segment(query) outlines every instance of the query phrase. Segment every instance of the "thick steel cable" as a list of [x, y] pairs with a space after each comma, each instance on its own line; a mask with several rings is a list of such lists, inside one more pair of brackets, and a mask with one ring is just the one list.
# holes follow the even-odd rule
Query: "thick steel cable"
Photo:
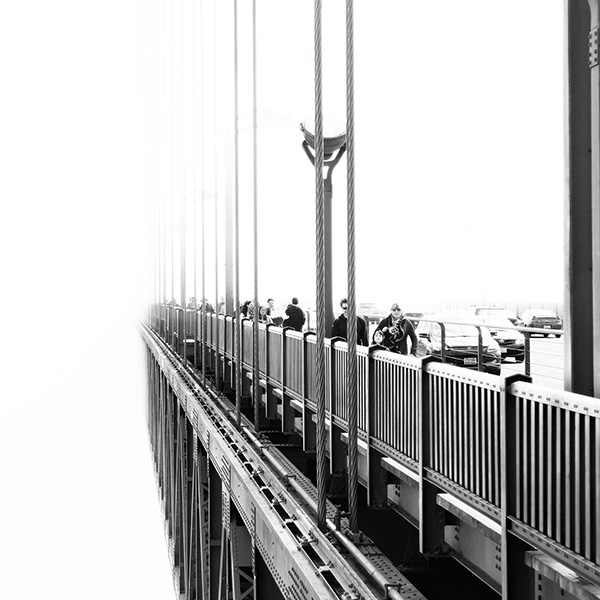
[[[202, 385], [206, 386], [206, 358], [207, 354], [206, 347], [206, 279], [205, 275], [206, 265], [206, 246], [205, 242], [206, 238], [205, 185], [205, 171], [204, 120], [205, 97], [204, 92], [204, 55], [203, 44], [204, 36], [201, 36], [200, 63], [200, 82], [202, 90], [200, 108], [200, 131], [202, 136], [200, 172], [201, 194], [202, 241], [201, 244], [202, 258], [201, 262], [202, 274], [201, 280], [202, 290], [201, 320], [202, 330], [202, 338], [201, 342], [202, 354], [201, 362], [202, 368]], [[203, 1], [200, 4], [200, 15], [201, 27], [203, 26], [204, 18]]]
[[347, 377], [348, 419], [348, 490], [349, 524], [351, 531], [355, 533], [358, 531], [358, 470], [357, 369], [357, 335], [355, 253], [355, 203], [354, 158], [354, 36], [353, 9], [353, 0], [346, 0], [346, 122], [347, 184], [347, 237], [348, 305], [348, 354]]
[[[163, 333], [165, 341], [167, 341], [167, 320], [168, 316], [167, 309], [167, 274], [166, 270], [167, 266], [166, 231], [167, 225], [167, 179], [166, 129], [167, 109], [166, 78], [167, 65], [166, 64], [166, 38], [165, 27], [163, 24], [162, 47], [162, 60], [163, 64], [161, 86], [163, 90], [161, 113], [162, 117], [161, 162], [163, 166], [161, 209], [162, 216], [161, 231], [161, 253], [162, 275], [162, 300], [164, 320], [163, 323]], [[161, 22], [166, 24], [165, 12], [163, 8]]]
[[156, 150], [156, 205], [155, 258], [156, 262], [155, 267], [158, 275], [157, 280], [157, 289], [155, 290], [158, 310], [158, 324], [160, 333], [160, 320], [162, 316], [162, 302], [161, 293], [162, 287], [161, 234], [161, 224], [162, 226], [161, 211], [162, 204], [161, 191], [162, 182], [161, 175], [161, 155], [160, 150], [162, 146], [161, 141], [161, 69], [160, 60], [161, 56], [160, 33], [160, 4], [157, 0], [156, 5]]
[[[196, 97], [196, 12], [195, 7], [196, 3], [192, 2], [191, 9], [192, 17], [192, 133], [192, 188], [195, 192], [197, 183], [196, 174], [197, 144]], [[194, 360], [194, 368], [198, 370], [198, 350], [197, 337], [198, 331], [197, 280], [197, 207], [194, 201], [193, 218], [193, 252], [194, 256], [193, 265], [193, 294], [195, 301], [194, 309], [193, 328]]]
[[326, 430], [326, 417], [325, 404], [326, 400], [325, 361], [325, 302], [332, 299], [325, 299], [325, 207], [323, 171], [324, 151], [322, 103], [322, 13], [321, 0], [314, 0], [314, 58], [315, 80], [315, 128], [314, 135], [315, 157], [316, 207], [316, 289], [317, 326], [316, 337], [316, 393], [317, 415], [316, 439], [317, 469], [316, 476], [317, 482], [318, 526], [323, 532], [326, 528], [326, 485], [327, 481]]
[[233, 16], [234, 34], [234, 233], [235, 237], [234, 241], [235, 251], [234, 257], [235, 271], [234, 309], [235, 321], [235, 387], [236, 409], [236, 424], [239, 429], [241, 425], [241, 327], [242, 317], [240, 309], [239, 284], [239, 162], [239, 128], [238, 119], [239, 105], [238, 72], [238, 0], [233, 0], [234, 12]]
[[[171, 219], [170, 223], [171, 231], [171, 299], [175, 300], [175, 277], [174, 250], [175, 246], [174, 241], [174, 152], [174, 109], [173, 90], [174, 86], [173, 79], [173, 13], [172, 5], [170, 3], [169, 8], [169, 42], [170, 88], [170, 104], [169, 108], [170, 116], [170, 143], [169, 147], [170, 153], [170, 211]], [[173, 305], [170, 312], [169, 327], [169, 344], [172, 348], [173, 338], [173, 316], [177, 314]]]
[[181, 304], [183, 311], [179, 314], [183, 316], [183, 322], [178, 332], [181, 336], [180, 342], [182, 350], [182, 359], [185, 367], [187, 363], [186, 330], [187, 311], [186, 290], [186, 209], [185, 186], [185, 144], [184, 140], [185, 122], [185, 103], [184, 99], [185, 73], [185, 54], [184, 50], [185, 38], [184, 11], [184, 1], [180, 0], [180, 6], [179, 25], [180, 29], [179, 52], [180, 63], [179, 86], [180, 97], [179, 100], [179, 124], [180, 134], [179, 141], [180, 155], [179, 159], [180, 189], [180, 221], [181, 225], [180, 244], [180, 274]]
[[213, 90], [214, 112], [213, 127], [214, 141], [214, 181], [215, 203], [214, 217], [215, 235], [215, 308], [216, 312], [215, 321], [215, 351], [214, 378], [217, 390], [221, 391], [220, 376], [220, 361], [219, 344], [220, 340], [219, 329], [219, 259], [218, 242], [219, 238], [218, 223], [218, 205], [217, 201], [218, 179], [218, 106], [217, 47], [217, 4], [218, 0], [214, 0], [213, 5], [213, 75], [214, 81]]
[[256, 35], [256, 0], [252, 0], [252, 80], [253, 84], [252, 93], [252, 102], [253, 120], [252, 124], [253, 140], [253, 223], [254, 227], [253, 234], [254, 266], [254, 307], [253, 330], [253, 385], [254, 423], [255, 431], [259, 430], [260, 409], [259, 354], [259, 323], [258, 278], [258, 199], [257, 168], [258, 164], [257, 155], [257, 58]]

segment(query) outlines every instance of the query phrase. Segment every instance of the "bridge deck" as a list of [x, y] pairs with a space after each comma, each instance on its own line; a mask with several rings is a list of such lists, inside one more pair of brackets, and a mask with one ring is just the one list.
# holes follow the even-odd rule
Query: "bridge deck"
[[[547, 564], [560, 564], [576, 573], [582, 582], [574, 587], [589, 590], [600, 583], [597, 541], [600, 522], [600, 488], [596, 463], [600, 440], [599, 409], [595, 400], [533, 385], [524, 377], [505, 378], [419, 359], [358, 347], [358, 401], [359, 479], [366, 491], [365, 503], [371, 509], [392, 509], [419, 530], [419, 552], [430, 559], [454, 558], [497, 592], [509, 597], [535, 597], [514, 590], [542, 575], [547, 590], [557, 585], [564, 593], [564, 577], [548, 577]], [[245, 450], [254, 447], [252, 461], [272, 465], [288, 485], [272, 485], [290, 507], [293, 495], [299, 493], [306, 511], [305, 527], [314, 527], [315, 492], [308, 476], [315, 453], [314, 336], [260, 325], [258, 373], [253, 371], [251, 322], [243, 322], [242, 359], [242, 397], [252, 414], [252, 378], [259, 378], [261, 395], [257, 400], [265, 432], [244, 421]], [[144, 336], [200, 441], [221, 436], [232, 439], [241, 434], [230, 424], [226, 432], [207, 432], [194, 396], [199, 393], [232, 415], [235, 409], [212, 386], [234, 387], [235, 368], [232, 319], [212, 315], [205, 336], [206, 366], [213, 374], [218, 363], [222, 377], [218, 383], [209, 377], [204, 390], [183, 367], [184, 347], [190, 374], [199, 373], [188, 360], [193, 354], [187, 344], [177, 344], [177, 335], [165, 336], [175, 344], [170, 348], [148, 330]], [[327, 451], [332, 489], [341, 481], [343, 491], [348, 432], [348, 403], [345, 390], [347, 344], [327, 342]], [[377, 551], [377, 572], [395, 575], [387, 583], [397, 585], [403, 575], [383, 553]], [[328, 519], [343, 531], [347, 523], [329, 504]], [[225, 461], [226, 450], [214, 451], [207, 446], [212, 462]], [[530, 559], [534, 552], [541, 552], [551, 562]], [[249, 504], [239, 496], [233, 503]], [[345, 585], [357, 586], [351, 577]]]

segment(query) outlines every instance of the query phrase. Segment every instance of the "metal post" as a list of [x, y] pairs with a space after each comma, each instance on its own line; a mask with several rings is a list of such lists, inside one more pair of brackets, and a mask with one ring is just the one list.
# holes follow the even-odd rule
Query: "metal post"
[[333, 190], [331, 176], [332, 167], [329, 168], [325, 179], [324, 196], [324, 266], [325, 272], [324, 285], [325, 307], [325, 337], [331, 336], [332, 328], [334, 317], [333, 313], [332, 284], [332, 196]]
[[566, 136], [566, 155], [565, 242], [565, 290], [564, 307], [565, 329], [565, 362], [564, 377], [566, 390], [587, 395], [600, 392], [599, 372], [594, 383], [594, 362], [600, 358], [600, 337], [593, 332], [600, 326], [600, 306], [594, 307], [594, 291], [600, 290], [600, 265], [594, 263], [600, 261], [597, 245], [600, 235], [598, 223], [598, 111], [599, 107], [597, 38], [598, 0], [588, 0], [591, 12], [583, 0], [565, 0], [566, 24]]

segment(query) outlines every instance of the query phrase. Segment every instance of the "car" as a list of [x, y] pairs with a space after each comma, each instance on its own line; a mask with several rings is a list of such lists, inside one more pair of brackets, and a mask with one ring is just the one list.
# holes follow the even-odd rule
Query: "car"
[[473, 306], [475, 316], [476, 315], [482, 317], [495, 316], [499, 317], [503, 317], [509, 320], [512, 324], [516, 326], [520, 324], [520, 321], [513, 311], [504, 307], [488, 306]]
[[486, 315], [481, 317], [482, 320], [488, 328], [492, 336], [500, 345], [502, 361], [506, 361], [510, 358], [517, 362], [523, 362], [525, 357], [525, 336], [518, 330], [514, 326], [506, 317], [493, 315], [493, 316]]
[[357, 308], [357, 314], [362, 316], [370, 323], [378, 324], [381, 320], [389, 314], [389, 311], [385, 312], [375, 303], [360, 303]]
[[490, 332], [481, 319], [472, 315], [460, 316], [453, 314], [440, 313], [427, 316], [425, 320], [421, 320], [417, 328], [417, 336], [424, 349], [424, 354], [431, 356], [438, 361], [472, 369], [479, 370], [478, 353], [479, 337], [481, 331], [482, 355], [482, 370], [496, 375], [500, 375], [502, 354], [498, 342], [493, 339]]
[[[563, 320], [552, 310], [541, 308], [527, 309], [521, 316], [522, 325], [525, 327], [554, 330], [563, 330]], [[562, 331], [553, 334], [557, 338], [561, 337]], [[549, 333], [543, 333], [544, 337], [548, 337]]]
[[410, 321], [415, 329], [417, 328], [420, 319], [424, 317], [425, 316], [425, 312], [413, 311], [406, 311], [408, 312], [404, 312], [404, 316]]

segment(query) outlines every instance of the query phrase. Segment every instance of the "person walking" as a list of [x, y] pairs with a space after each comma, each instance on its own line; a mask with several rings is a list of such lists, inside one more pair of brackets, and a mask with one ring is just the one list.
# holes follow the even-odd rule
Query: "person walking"
[[373, 342], [383, 346], [392, 352], [399, 353], [404, 355], [408, 355], [408, 337], [411, 341], [410, 353], [414, 356], [417, 357], [417, 350], [418, 340], [412, 323], [404, 317], [403, 309], [395, 302], [391, 307], [391, 311], [389, 315], [381, 320], [376, 329], [373, 335]]
[[283, 327], [291, 327], [295, 330], [301, 332], [306, 319], [304, 312], [299, 305], [298, 297], [293, 297], [291, 303], [287, 307], [285, 311], [287, 318], [283, 322]]
[[[340, 337], [347, 341], [347, 323], [348, 325], [347, 315], [348, 303], [347, 298], [344, 298], [339, 302], [343, 312], [339, 317], [334, 320], [332, 327], [332, 337]], [[369, 346], [368, 333], [368, 325], [363, 317], [357, 314], [357, 345]]]

